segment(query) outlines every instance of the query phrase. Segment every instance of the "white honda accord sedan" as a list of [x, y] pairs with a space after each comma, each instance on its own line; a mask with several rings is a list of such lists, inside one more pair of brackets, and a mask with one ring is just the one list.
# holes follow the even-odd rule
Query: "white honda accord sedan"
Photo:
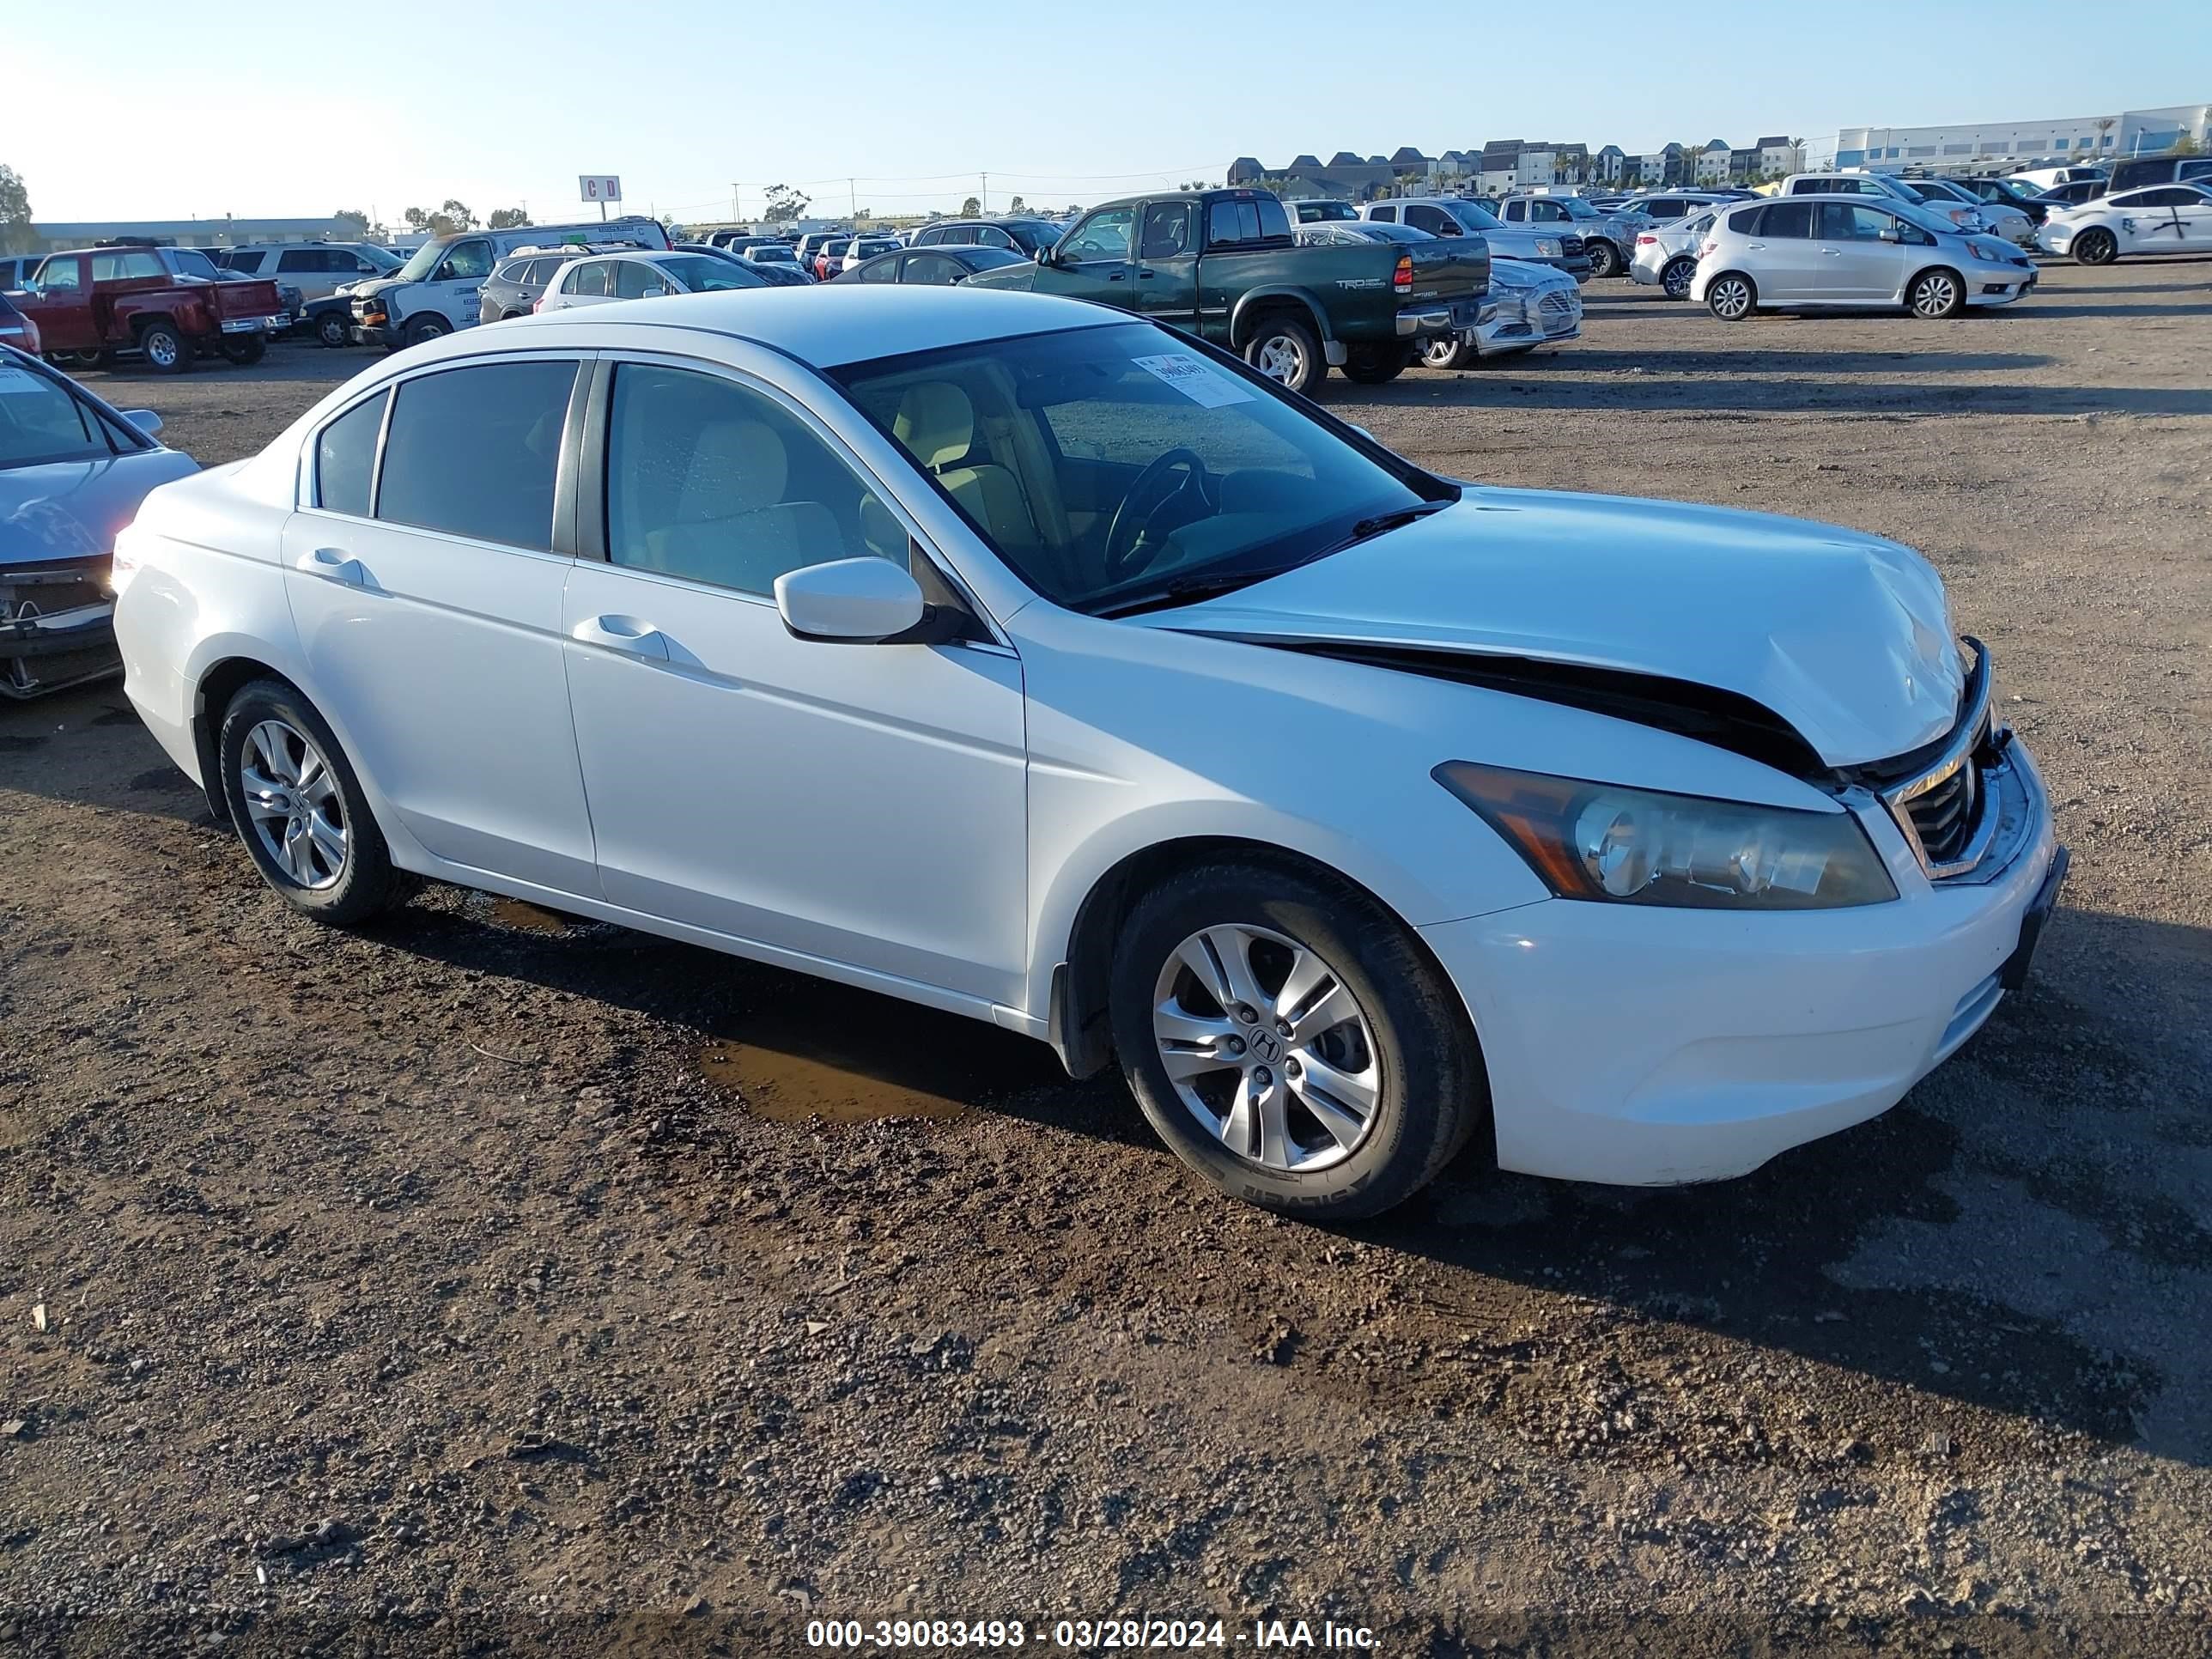
[[2036, 768], [1992, 710], [1988, 653], [1954, 635], [1940, 580], [1913, 551], [1863, 533], [1772, 515], [1466, 484], [1433, 476], [1207, 345], [1126, 314], [1046, 296], [837, 285], [618, 305], [467, 331], [383, 360], [324, 399], [257, 457], [156, 490], [116, 550], [117, 623], [132, 703], [287, 902], [331, 924], [354, 923], [394, 899], [404, 871], [493, 890], [971, 1016], [1048, 1041], [1079, 1076], [1118, 1061], [1153, 1127], [1177, 1155], [1238, 1197], [1316, 1218], [1372, 1214], [1418, 1190], [1473, 1136], [1507, 1170], [1628, 1184], [1725, 1177], [1885, 1109], [1968, 1037], [2022, 976], [2065, 867]]

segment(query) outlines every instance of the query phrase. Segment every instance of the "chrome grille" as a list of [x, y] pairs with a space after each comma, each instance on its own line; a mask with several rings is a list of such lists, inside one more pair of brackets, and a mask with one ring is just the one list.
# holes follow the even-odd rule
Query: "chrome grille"
[[1552, 291], [1543, 295], [1538, 305], [1540, 311], [1559, 313], [1568, 313], [1573, 309], [1573, 304], [1569, 295], [1561, 291]]
[[1583, 239], [1575, 235], [1563, 235], [1561, 239], [1562, 258], [1573, 258], [1580, 255], [1584, 252], [1585, 245]]
[[1875, 787], [1929, 878], [1939, 880], [1969, 875], [1988, 853], [1997, 828], [1997, 815], [1984, 783], [1984, 770], [1996, 752], [1990, 704], [1992, 684], [1989, 653], [1978, 641], [1966, 639], [1975, 655], [1954, 726], [1932, 754], [1916, 754], [1910, 769], [1874, 780]]
[[1970, 757], [1969, 761], [1911, 801], [1905, 806], [1924, 854], [1936, 863], [1948, 864], [1956, 860], [1966, 848], [1977, 816], [1978, 766]]

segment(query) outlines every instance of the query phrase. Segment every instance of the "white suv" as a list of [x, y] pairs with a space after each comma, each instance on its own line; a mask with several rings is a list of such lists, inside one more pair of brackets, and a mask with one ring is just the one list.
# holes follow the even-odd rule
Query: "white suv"
[[292, 245], [253, 245], [225, 250], [222, 262], [227, 268], [246, 276], [270, 278], [297, 287], [305, 301], [328, 297], [359, 281], [388, 275], [398, 270], [404, 260], [389, 250], [370, 243], [309, 243]]

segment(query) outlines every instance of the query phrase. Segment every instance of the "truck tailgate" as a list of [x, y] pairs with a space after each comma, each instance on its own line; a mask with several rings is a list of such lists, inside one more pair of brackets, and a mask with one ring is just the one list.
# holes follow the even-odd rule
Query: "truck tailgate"
[[1430, 299], [1447, 301], [1484, 296], [1487, 290], [1491, 255], [1485, 238], [1479, 235], [1437, 239], [1424, 242], [1391, 245], [1398, 252], [1411, 254], [1413, 263], [1413, 302]]
[[216, 316], [222, 320], [273, 316], [282, 313], [285, 308], [274, 282], [264, 279], [216, 282], [207, 286]]

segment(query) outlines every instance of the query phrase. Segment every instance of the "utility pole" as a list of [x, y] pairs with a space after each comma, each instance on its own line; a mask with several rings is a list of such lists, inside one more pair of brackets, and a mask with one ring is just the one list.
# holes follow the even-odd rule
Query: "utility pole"
[[857, 199], [854, 178], [848, 176], [848, 208], [854, 222], [857, 226]]
[[740, 217], [740, 199], [739, 185], [738, 181], [732, 181], [732, 200], [731, 216], [732, 222], [737, 222]]
[[981, 193], [979, 198], [980, 211], [984, 215], [988, 216], [988, 174], [987, 170], [981, 173]]

